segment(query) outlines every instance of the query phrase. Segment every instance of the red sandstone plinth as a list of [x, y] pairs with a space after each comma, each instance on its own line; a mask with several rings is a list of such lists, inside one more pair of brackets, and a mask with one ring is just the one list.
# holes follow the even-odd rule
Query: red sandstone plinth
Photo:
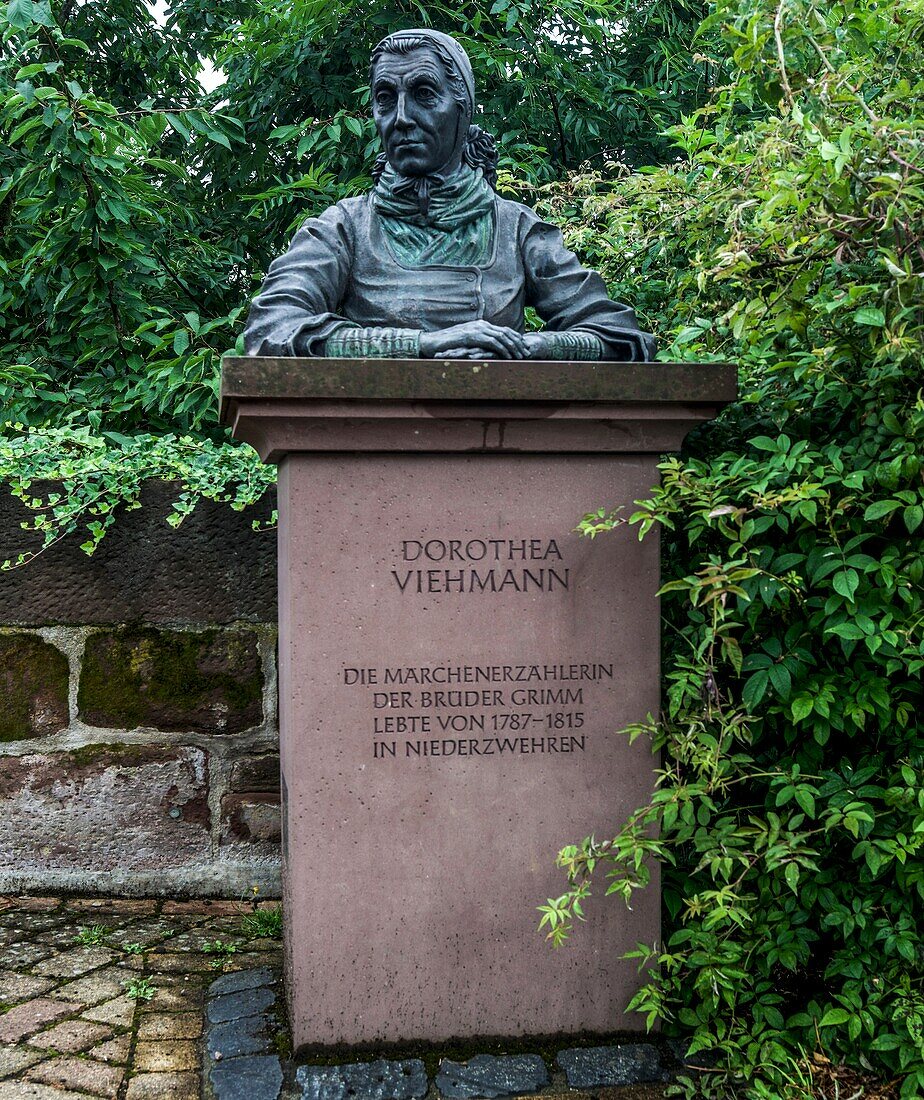
[[625, 528], [592, 542], [573, 533], [584, 511], [632, 505], [655, 485], [657, 457], [734, 396], [734, 372], [717, 365], [420, 362], [226, 359], [223, 382], [223, 418], [279, 470], [280, 704], [286, 952], [289, 1004], [295, 1047], [610, 1031], [639, 1026], [624, 1010], [640, 979], [621, 953], [660, 935], [657, 881], [627, 909], [618, 899], [592, 901], [570, 947], [554, 952], [537, 931], [537, 906], [565, 888], [554, 858], [560, 847], [592, 833], [604, 837], [651, 794], [654, 762], [647, 743], [629, 744], [619, 730], [659, 710], [658, 546]]

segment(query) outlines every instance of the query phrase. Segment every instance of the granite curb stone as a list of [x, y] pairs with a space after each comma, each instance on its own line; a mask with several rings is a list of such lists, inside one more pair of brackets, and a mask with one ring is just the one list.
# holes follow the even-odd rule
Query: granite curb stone
[[281, 1063], [278, 1056], [261, 1056], [232, 1058], [212, 1066], [211, 1079], [213, 1090], [218, 1100], [278, 1100], [283, 1082]]
[[223, 975], [209, 985], [206, 1013], [208, 1023], [205, 1036], [209, 1079], [215, 1100], [278, 1100], [283, 1084], [283, 1073], [280, 1058], [271, 1052], [272, 1010], [277, 999], [273, 987], [277, 977], [269, 967], [260, 967]]
[[422, 1100], [428, 1090], [428, 1079], [423, 1062], [418, 1059], [395, 1061], [380, 1059], [372, 1062], [338, 1066], [303, 1065], [296, 1072], [296, 1080], [301, 1089], [301, 1100], [347, 1100], [353, 1096], [358, 1100]]
[[269, 967], [261, 967], [254, 969], [237, 971], [225, 974], [213, 981], [209, 986], [208, 995], [212, 998], [243, 991], [262, 986], [270, 986], [275, 984], [275, 975]]
[[232, 1020], [212, 1025], [208, 1032], [207, 1045], [208, 1052], [212, 1059], [223, 1059], [270, 1053], [271, 1044], [267, 1019], [264, 1013]]
[[627, 1085], [666, 1081], [670, 1076], [662, 1066], [658, 1049], [650, 1044], [620, 1044], [620, 1045], [562, 1050], [557, 1056], [556, 1063], [565, 1072], [568, 1085], [572, 1088], [589, 1088]]
[[208, 1003], [207, 1016], [210, 1023], [215, 1024], [262, 1013], [276, 1002], [273, 990], [265, 986], [259, 986], [214, 998]]
[[472, 1100], [476, 1098], [492, 1098], [535, 1093], [550, 1083], [545, 1063], [539, 1055], [531, 1054], [504, 1056], [484, 1055], [476, 1055], [464, 1064], [445, 1059], [441, 1062], [436, 1082], [440, 1095], [448, 1100]]

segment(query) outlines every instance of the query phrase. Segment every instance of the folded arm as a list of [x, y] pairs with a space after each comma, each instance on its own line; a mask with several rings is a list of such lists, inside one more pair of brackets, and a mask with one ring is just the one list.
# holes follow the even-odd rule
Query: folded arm
[[560, 230], [537, 219], [528, 226], [522, 246], [527, 283], [526, 303], [534, 308], [547, 326], [543, 332], [526, 336], [536, 346], [530, 357], [553, 359], [600, 359], [622, 361], [644, 361], [654, 358], [655, 342], [651, 335], [640, 330], [633, 310], [625, 304], [610, 299], [604, 282], [598, 274], [583, 267], [575, 254], [565, 247]]

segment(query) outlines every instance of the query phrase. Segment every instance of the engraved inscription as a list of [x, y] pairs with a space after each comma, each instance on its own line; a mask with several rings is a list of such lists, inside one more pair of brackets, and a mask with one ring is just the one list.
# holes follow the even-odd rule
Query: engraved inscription
[[[440, 757], [496, 757], [508, 755], [565, 754], [587, 751], [587, 707], [595, 704], [589, 697], [596, 685], [614, 680], [614, 665], [608, 662], [584, 662], [571, 664], [527, 664], [343, 667], [342, 682], [345, 687], [362, 690], [368, 707], [372, 755], [376, 760]], [[432, 685], [493, 685], [501, 687], [438, 687]]]
[[451, 593], [550, 592], [570, 589], [570, 568], [564, 565], [562, 553], [556, 541], [542, 538], [493, 538], [447, 539], [406, 539], [400, 543], [399, 564], [391, 570], [392, 579], [402, 593], [426, 594]]

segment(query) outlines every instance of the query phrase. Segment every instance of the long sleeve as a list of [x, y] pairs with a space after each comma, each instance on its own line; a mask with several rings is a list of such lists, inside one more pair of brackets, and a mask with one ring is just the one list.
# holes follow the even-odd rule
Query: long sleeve
[[318, 216], [308, 219], [296, 234], [288, 251], [272, 262], [260, 293], [252, 303], [244, 334], [245, 350], [248, 355], [283, 356], [324, 354], [324, 341], [342, 326], [355, 324], [338, 313], [349, 280], [352, 261], [352, 246], [346, 216], [339, 203]]
[[620, 361], [643, 361], [653, 359], [656, 348], [654, 337], [639, 329], [634, 311], [626, 305], [609, 299], [604, 281], [598, 274], [583, 267], [573, 252], [565, 247], [561, 233], [557, 228], [536, 218], [528, 227], [522, 244], [526, 281], [526, 304], [534, 307], [551, 332], [591, 334], [601, 342], [604, 359]]

